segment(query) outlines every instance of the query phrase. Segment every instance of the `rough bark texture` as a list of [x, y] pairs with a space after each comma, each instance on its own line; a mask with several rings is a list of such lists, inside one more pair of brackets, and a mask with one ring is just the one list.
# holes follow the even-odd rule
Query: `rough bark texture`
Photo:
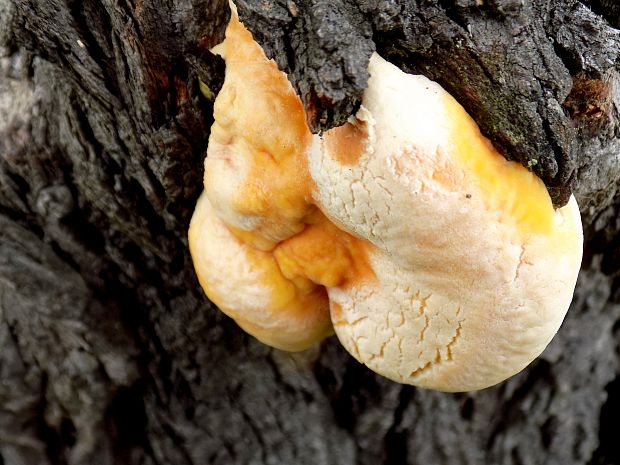
[[298, 88], [316, 131], [344, 121], [357, 106], [367, 79], [366, 62], [374, 48], [404, 69], [437, 79], [463, 104], [502, 151], [540, 174], [559, 205], [573, 186], [582, 207], [587, 251], [573, 304], [561, 331], [543, 355], [521, 374], [496, 387], [472, 394], [443, 394], [401, 386], [381, 378], [354, 362], [333, 339], [305, 353], [293, 355], [270, 349], [248, 337], [210, 305], [199, 289], [187, 250], [186, 230], [202, 181], [202, 163], [208, 139], [212, 105], [198, 90], [198, 76], [216, 93], [223, 79], [223, 64], [207, 51], [220, 40], [229, 15], [225, 0], [81, 0], [0, 0], [0, 463], [13, 465], [106, 464], [438, 464], [620, 464], [616, 425], [620, 414], [620, 30], [619, 9], [613, 0], [574, 1], [366, 0], [237, 1], [241, 17]]

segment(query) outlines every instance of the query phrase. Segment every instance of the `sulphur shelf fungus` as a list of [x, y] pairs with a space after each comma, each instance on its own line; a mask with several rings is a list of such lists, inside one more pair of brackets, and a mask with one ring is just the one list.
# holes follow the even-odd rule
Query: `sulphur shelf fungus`
[[313, 137], [307, 126], [303, 106], [284, 73], [266, 55], [233, 13], [224, 42], [214, 50], [226, 60], [226, 80], [215, 102], [214, 121], [205, 164], [205, 189], [197, 205], [188, 236], [198, 279], [210, 299], [249, 333], [270, 346], [291, 351], [302, 350], [334, 333], [350, 354], [376, 372], [395, 381], [445, 391], [467, 391], [491, 386], [520, 371], [542, 352], [557, 331], [570, 304], [581, 260], [582, 236], [579, 211], [574, 197], [565, 207], [555, 210], [543, 183], [525, 168], [500, 156], [461, 106], [439, 86], [423, 76], [407, 75], [375, 54], [369, 62], [370, 79], [359, 111], [344, 125]]

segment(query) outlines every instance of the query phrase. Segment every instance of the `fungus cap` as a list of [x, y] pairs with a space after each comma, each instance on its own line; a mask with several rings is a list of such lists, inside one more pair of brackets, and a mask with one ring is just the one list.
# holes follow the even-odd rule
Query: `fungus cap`
[[303, 219], [309, 212], [306, 161], [306, 148], [311, 140], [311, 134], [307, 126], [303, 106], [284, 73], [279, 71], [274, 61], [267, 59], [261, 47], [254, 41], [250, 32], [239, 22], [235, 7], [231, 5], [233, 9], [225, 40], [212, 50], [224, 58], [226, 63], [225, 82], [214, 104], [214, 123], [211, 129], [204, 178], [205, 192], [217, 214], [237, 234], [263, 250], [269, 250], [278, 242], [303, 230]]
[[268, 345], [284, 350], [295, 351], [303, 350], [333, 333], [325, 289], [299, 277], [290, 279], [283, 274], [276, 257], [292, 266], [287, 253], [274, 250], [281, 242], [303, 231], [315, 210], [308, 202], [309, 175], [305, 168], [307, 147], [311, 140], [302, 105], [286, 76], [264, 53], [238, 19], [235, 7], [231, 4], [232, 12], [224, 42], [213, 49], [224, 58], [226, 63], [225, 82], [215, 101], [214, 117], [205, 164], [204, 184], [205, 190], [197, 204], [190, 226], [189, 239], [190, 250], [199, 281], [207, 296], [225, 313], [232, 318], [246, 331]]
[[317, 206], [340, 228], [375, 245], [369, 259], [377, 281], [348, 289], [328, 288], [335, 332], [342, 343], [357, 359], [379, 373], [397, 381], [445, 391], [484, 389], [520, 371], [542, 352], [557, 331], [570, 304], [581, 260], [582, 236], [579, 211], [574, 197], [564, 208], [554, 210], [544, 184], [524, 167], [501, 157], [458, 103], [435, 82], [404, 73], [375, 54], [370, 63], [370, 81], [359, 113], [348, 122], [357, 129], [340, 130], [339, 140], [355, 132], [356, 144], [330, 140], [329, 134], [312, 147], [309, 164]]
[[214, 50], [223, 56], [227, 64], [225, 84], [216, 100], [213, 125], [205, 167], [205, 192], [199, 201], [189, 231], [190, 248], [200, 283], [211, 300], [245, 329], [265, 343], [286, 350], [301, 350], [332, 333], [332, 326], [343, 345], [354, 357], [380, 374], [396, 381], [446, 391], [465, 391], [490, 386], [519, 371], [541, 353], [559, 327], [571, 301], [581, 258], [582, 238], [579, 211], [573, 197], [565, 208], [554, 210], [544, 184], [525, 168], [500, 156], [460, 105], [437, 84], [421, 76], [407, 75], [374, 53], [369, 65], [370, 79], [359, 111], [344, 125], [313, 137], [307, 127], [301, 101], [286, 78], [238, 20], [234, 9], [224, 42]]

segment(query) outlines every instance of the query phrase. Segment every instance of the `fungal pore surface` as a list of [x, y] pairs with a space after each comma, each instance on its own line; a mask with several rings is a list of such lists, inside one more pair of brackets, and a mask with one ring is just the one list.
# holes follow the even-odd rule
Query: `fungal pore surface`
[[574, 197], [564, 208], [554, 209], [543, 182], [519, 164], [507, 161], [498, 153], [461, 106], [437, 84], [424, 77], [406, 74], [374, 53], [369, 63], [370, 79], [360, 109], [345, 125], [314, 136], [307, 127], [303, 106], [287, 78], [265, 54], [233, 12], [224, 42], [213, 49], [226, 60], [226, 79], [215, 103], [214, 118], [205, 165], [204, 191], [196, 207], [189, 231], [190, 248], [198, 278], [209, 299], [254, 337], [274, 347], [292, 351], [303, 350], [335, 332], [345, 349], [363, 364], [394, 381], [445, 391], [467, 391], [491, 386], [520, 371], [542, 352], [559, 328], [569, 306], [581, 261], [582, 237], [579, 211]]

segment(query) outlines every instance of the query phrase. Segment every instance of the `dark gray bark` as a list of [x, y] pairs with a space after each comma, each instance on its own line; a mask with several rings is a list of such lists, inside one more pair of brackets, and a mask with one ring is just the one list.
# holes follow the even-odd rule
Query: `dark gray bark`
[[440, 82], [463, 104], [498, 147], [540, 174], [559, 205], [573, 186], [582, 209], [586, 238], [585, 258], [573, 304], [561, 331], [542, 356], [521, 374], [496, 387], [472, 394], [443, 394], [398, 385], [377, 376], [352, 360], [333, 338], [308, 352], [292, 355], [267, 348], [246, 335], [208, 303], [196, 281], [187, 248], [186, 230], [202, 181], [202, 165], [211, 122], [212, 102], [198, 93], [198, 76], [216, 92], [223, 79], [223, 64], [207, 50], [221, 40], [228, 13], [225, 0], [129, 1], [95, 0], [0, 0], [0, 463], [11, 464], [368, 464], [620, 464], [616, 425], [620, 412], [620, 37], [618, 4], [608, 0], [576, 1], [363, 0], [237, 1], [242, 18], [300, 91], [315, 131], [342, 122], [357, 106], [366, 81], [366, 62], [374, 49], [408, 71], [423, 73]]

